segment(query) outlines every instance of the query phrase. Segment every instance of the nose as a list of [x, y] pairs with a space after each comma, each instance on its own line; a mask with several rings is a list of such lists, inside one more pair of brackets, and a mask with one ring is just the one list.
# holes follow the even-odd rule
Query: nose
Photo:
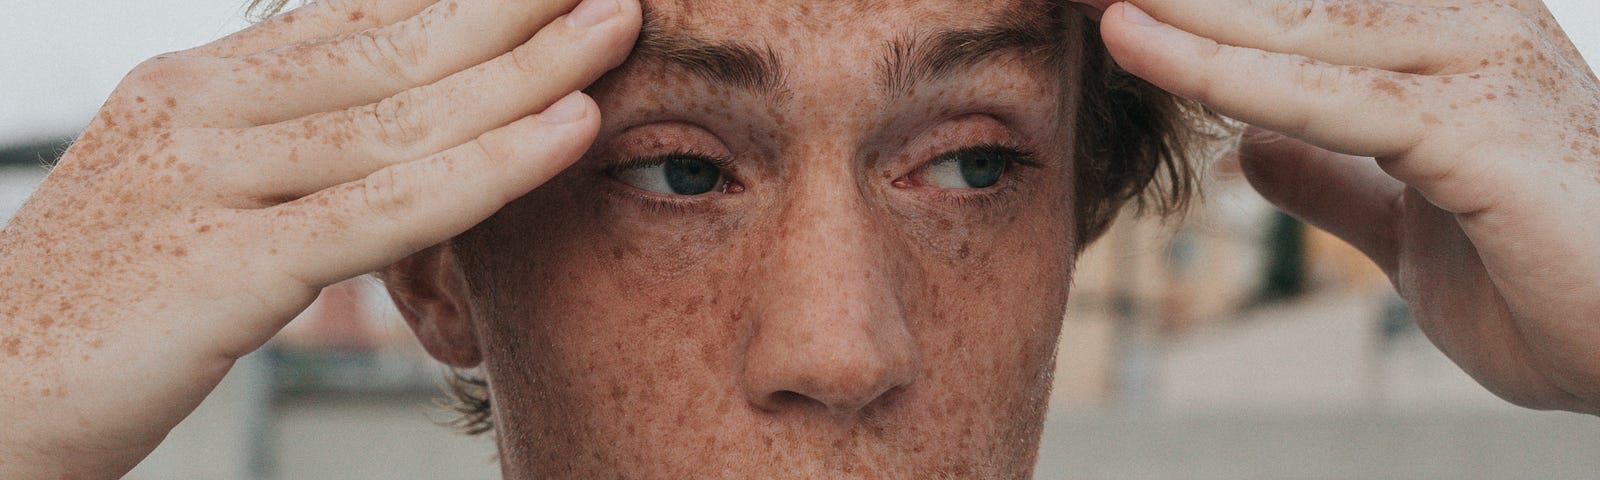
[[752, 323], [743, 363], [743, 387], [752, 404], [764, 411], [820, 409], [835, 415], [854, 415], [898, 388], [910, 385], [919, 374], [919, 353], [905, 317], [897, 291], [903, 278], [894, 272], [892, 255], [861, 202], [848, 195], [838, 195], [788, 209], [767, 245], [769, 251], [754, 266], [752, 302], [747, 311]]

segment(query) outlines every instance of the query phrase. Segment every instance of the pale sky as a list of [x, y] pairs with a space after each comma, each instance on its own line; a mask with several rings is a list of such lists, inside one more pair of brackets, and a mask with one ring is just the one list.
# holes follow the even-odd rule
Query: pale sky
[[[241, 9], [246, 0], [78, 0], [32, 1], [5, 1], [4, 15], [0, 15], [0, 145], [40, 137], [69, 136], [82, 128], [127, 71], [144, 59], [157, 54], [199, 45], [244, 26]], [[1592, 66], [1600, 56], [1600, 3], [1593, 0], [1546, 0]]]

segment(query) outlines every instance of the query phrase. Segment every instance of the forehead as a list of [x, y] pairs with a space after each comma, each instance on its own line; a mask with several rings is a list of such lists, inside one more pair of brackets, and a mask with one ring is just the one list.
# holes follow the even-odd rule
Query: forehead
[[835, 38], [845, 40], [881, 37], [886, 31], [898, 34], [965, 28], [1003, 21], [1027, 21], [1050, 22], [1054, 9], [1052, 0], [1009, 0], [987, 1], [955, 0], [877, 0], [831, 1], [731, 0], [644, 0], [646, 23], [664, 32], [688, 32], [714, 39], [781, 42], [783, 38]]

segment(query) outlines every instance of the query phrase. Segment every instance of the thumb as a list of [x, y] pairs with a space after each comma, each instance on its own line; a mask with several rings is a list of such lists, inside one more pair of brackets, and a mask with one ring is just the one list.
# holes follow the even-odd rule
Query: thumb
[[1251, 128], [1240, 147], [1241, 166], [1249, 182], [1260, 194], [1283, 210], [1348, 242], [1371, 258], [1386, 272], [1393, 272], [1396, 261], [1396, 227], [1399, 217], [1399, 199], [1406, 186], [1381, 170], [1373, 159], [1335, 153], [1273, 132]]

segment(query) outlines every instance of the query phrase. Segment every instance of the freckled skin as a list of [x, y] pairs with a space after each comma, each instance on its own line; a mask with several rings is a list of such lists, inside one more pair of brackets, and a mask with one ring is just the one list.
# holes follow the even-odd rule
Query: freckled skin
[[[779, 100], [708, 84], [657, 64], [627, 64], [590, 89], [606, 115], [598, 141], [583, 161], [457, 241], [473, 291], [472, 322], [491, 382], [501, 459], [507, 478], [689, 478], [708, 474], [737, 478], [1022, 478], [1034, 464], [1072, 256], [1068, 157], [1071, 131], [1057, 105], [1074, 87], [1036, 64], [997, 59], [899, 100], [881, 93], [874, 75], [886, 44], [910, 28], [976, 27], [986, 11], [968, 4], [876, 2], [866, 7], [841, 5], [806, 15], [787, 3], [653, 2], [667, 25], [691, 24], [702, 36], [764, 42], [788, 64], [791, 89]], [[683, 211], [655, 211], [602, 171], [611, 162], [676, 149], [734, 155], [732, 173], [744, 190]], [[894, 185], [940, 153], [987, 141], [1014, 141], [1036, 151], [1044, 169], [1014, 168], [1018, 189], [986, 205], [962, 205], [928, 187], [898, 188]], [[751, 36], [751, 29], [789, 34]]]

